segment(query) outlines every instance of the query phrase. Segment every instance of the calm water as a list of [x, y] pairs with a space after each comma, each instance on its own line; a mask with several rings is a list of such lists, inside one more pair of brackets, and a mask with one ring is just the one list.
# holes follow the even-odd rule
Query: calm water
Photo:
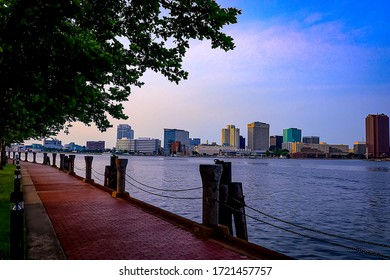
[[[381, 256], [358, 252], [350, 248], [356, 248], [390, 257], [390, 162], [381, 162], [346, 160], [248, 159], [223, 159], [232, 162], [233, 181], [242, 182], [247, 205], [255, 210], [246, 208], [248, 231], [250, 241], [271, 249], [299, 259], [381, 259]], [[183, 192], [169, 190], [195, 188], [201, 186], [199, 164], [214, 164], [212, 158], [134, 157], [129, 157], [127, 172], [128, 176], [127, 190], [131, 196], [201, 223], [201, 189]], [[94, 156], [93, 165], [95, 181], [102, 183], [104, 166], [109, 164], [110, 156]], [[82, 155], [76, 155], [76, 173], [84, 177], [84, 159]], [[313, 232], [284, 223], [266, 216], [261, 213], [317, 231]], [[344, 239], [340, 237], [344, 237], [382, 244], [387, 246], [377, 246]], [[332, 235], [318, 234], [319, 230]], [[143, 184], [136, 183], [131, 177]], [[154, 188], [164, 189], [164, 191], [153, 189]]]

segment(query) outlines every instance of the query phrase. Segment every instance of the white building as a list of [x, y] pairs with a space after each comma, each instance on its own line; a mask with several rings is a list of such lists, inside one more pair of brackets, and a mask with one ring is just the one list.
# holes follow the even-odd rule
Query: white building
[[161, 140], [158, 139], [146, 138], [131, 139], [123, 138], [124, 139], [119, 139], [117, 140], [116, 149], [122, 151], [127, 151], [133, 153], [139, 153], [143, 154], [154, 155], [159, 154], [161, 147]]

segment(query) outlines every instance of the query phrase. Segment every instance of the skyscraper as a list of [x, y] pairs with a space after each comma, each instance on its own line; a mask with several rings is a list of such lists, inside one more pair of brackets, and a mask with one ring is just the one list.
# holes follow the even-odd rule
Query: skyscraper
[[365, 118], [366, 126], [366, 142], [367, 156], [370, 158], [377, 158], [386, 157], [390, 156], [389, 139], [389, 117], [384, 114], [379, 114], [375, 115], [371, 114]]
[[190, 147], [189, 142], [190, 142], [189, 137], [189, 132], [184, 130], [176, 129], [170, 129], [164, 128], [164, 153], [169, 154], [169, 153], [172, 143], [176, 142], [180, 142], [180, 150], [184, 152], [184, 153], [188, 152], [188, 151]]
[[117, 127], [117, 139], [121, 139], [125, 138], [130, 139], [134, 139], [134, 130], [132, 130], [130, 125], [126, 124], [119, 124]]
[[240, 146], [240, 137], [239, 132], [240, 130], [233, 125], [227, 125], [227, 128], [223, 128], [222, 130], [221, 143], [224, 146], [229, 146], [239, 148]]
[[301, 136], [302, 132], [301, 129], [293, 128], [289, 128], [287, 129], [283, 129], [283, 143], [294, 142], [301, 142]]
[[266, 123], [258, 122], [255, 122], [248, 124], [248, 149], [253, 150], [251, 151], [260, 150], [268, 150], [270, 145], [269, 144], [270, 138], [269, 133], [270, 125]]

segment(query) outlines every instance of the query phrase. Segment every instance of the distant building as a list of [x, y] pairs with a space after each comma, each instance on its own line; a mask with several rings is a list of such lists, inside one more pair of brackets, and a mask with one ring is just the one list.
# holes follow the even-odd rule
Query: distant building
[[202, 144], [195, 147], [195, 151], [200, 155], [208, 156], [212, 156], [219, 155], [220, 152], [222, 148], [222, 146], [220, 146], [215, 143], [211, 144]]
[[337, 157], [344, 156], [348, 155], [349, 151], [349, 145], [340, 145], [323, 143], [317, 144], [310, 144], [298, 142], [289, 142], [290, 146], [289, 145], [290, 150], [289, 150], [292, 157], [313, 157], [311, 158], [318, 157]]
[[164, 131], [164, 154], [170, 154], [171, 148], [171, 146], [173, 142], [180, 142], [181, 150], [184, 154], [188, 153], [190, 148], [189, 133], [188, 131], [177, 129], [169, 129], [165, 128]]
[[242, 136], [240, 134], [240, 144], [239, 149], [240, 149], [244, 150], [246, 146], [245, 143], [246, 145], [246, 139]]
[[260, 150], [264, 150], [264, 151], [269, 149], [270, 143], [269, 145], [270, 138], [269, 134], [270, 126], [269, 124], [260, 122], [254, 122], [249, 124], [248, 125], [248, 149], [253, 151]]
[[117, 127], [117, 139], [121, 139], [123, 138], [130, 139], [134, 139], [134, 130], [132, 130], [131, 126], [127, 124], [119, 124]]
[[384, 114], [379, 114], [375, 115], [371, 114], [365, 118], [366, 126], [366, 140], [367, 158], [377, 158], [388, 157], [390, 156], [389, 139], [389, 117]]
[[116, 144], [116, 150], [121, 151], [130, 151], [131, 146], [130, 145], [130, 140], [132, 139], [122, 138], [121, 139], [117, 139]]
[[239, 136], [240, 130], [233, 125], [227, 125], [227, 128], [223, 128], [221, 132], [221, 144], [222, 146], [226, 146], [238, 148], [240, 147], [240, 134]]
[[302, 142], [308, 144], [319, 144], [320, 142], [320, 137], [316, 136], [305, 136], [302, 138]]
[[70, 142], [69, 144], [65, 144], [63, 148], [66, 150], [71, 151], [84, 151], [86, 147], [84, 146], [78, 145], [74, 143], [76, 142]]
[[201, 139], [199, 138], [190, 138], [189, 141], [189, 150], [192, 151], [193, 151], [195, 147], [201, 144]]
[[354, 147], [353, 151], [355, 155], [365, 155], [366, 153], [366, 143], [364, 142], [354, 142]]
[[301, 140], [301, 136], [302, 132], [301, 129], [295, 128], [290, 128], [286, 129], [283, 129], [283, 143], [294, 142], [302, 142]]
[[61, 150], [63, 148], [62, 143], [63, 142], [57, 139], [44, 139], [43, 142], [43, 147], [46, 149], [50, 149]]
[[86, 144], [86, 146], [88, 150], [97, 151], [104, 151], [105, 149], [105, 141], [87, 141]]
[[129, 147], [128, 152], [133, 152], [139, 154], [152, 155], [156, 155], [160, 154], [161, 146], [161, 140], [157, 139], [147, 138], [140, 138], [136, 139], [130, 139], [129, 142]]
[[283, 136], [279, 136], [275, 135], [274, 136], [270, 136], [270, 146], [269, 150], [274, 151], [278, 149], [281, 149], [282, 147], [283, 140]]

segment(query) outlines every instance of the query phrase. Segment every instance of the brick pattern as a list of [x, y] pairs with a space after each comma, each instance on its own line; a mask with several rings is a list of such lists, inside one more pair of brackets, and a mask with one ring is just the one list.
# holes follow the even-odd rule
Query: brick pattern
[[193, 234], [166, 221], [152, 215], [126, 201], [114, 198], [107, 193], [93, 187], [53, 167], [29, 163], [22, 163], [22, 168], [27, 169], [43, 204], [49, 216], [67, 259], [82, 260], [196, 260], [248, 259], [247, 257], [230, 250], [210, 240], [199, 239]]

